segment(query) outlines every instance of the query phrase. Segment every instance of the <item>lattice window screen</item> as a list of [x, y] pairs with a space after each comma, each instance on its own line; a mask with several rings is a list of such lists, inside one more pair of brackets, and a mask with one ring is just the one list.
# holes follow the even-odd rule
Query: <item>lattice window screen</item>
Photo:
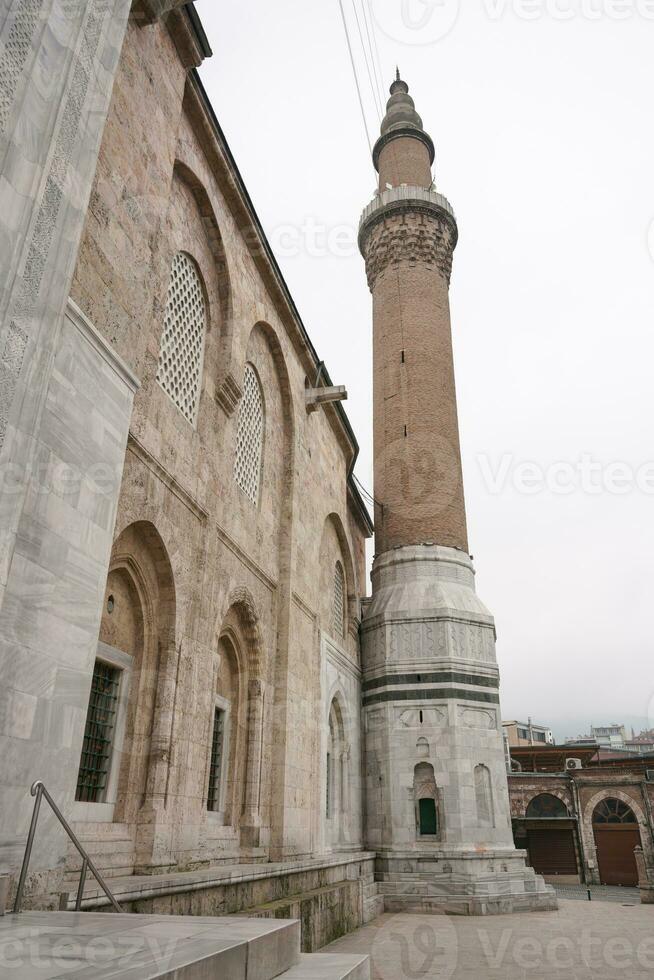
[[334, 636], [340, 638], [344, 636], [345, 613], [345, 587], [344, 572], [341, 563], [337, 561], [335, 565], [332, 618], [332, 627]]
[[263, 398], [260, 383], [254, 370], [250, 365], [246, 365], [243, 386], [243, 394], [240, 407], [237, 433], [234, 471], [236, 483], [255, 505], [258, 499], [261, 469], [264, 427], [264, 413]]
[[179, 252], [174, 256], [164, 321], [164, 327], [160, 350], [157, 380], [191, 424], [196, 422], [201, 384], [201, 377], [206, 319], [206, 310], [201, 281], [194, 262], [185, 253]]

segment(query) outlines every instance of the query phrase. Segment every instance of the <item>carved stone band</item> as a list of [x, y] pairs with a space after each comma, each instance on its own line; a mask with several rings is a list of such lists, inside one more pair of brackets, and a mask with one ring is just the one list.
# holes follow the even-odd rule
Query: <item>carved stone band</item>
[[446, 198], [435, 192], [422, 188], [404, 186], [385, 191], [373, 200], [363, 213], [359, 230], [359, 248], [366, 261], [366, 270], [369, 287], [372, 291], [378, 278], [389, 265], [397, 265], [402, 262], [417, 263], [434, 266], [449, 284], [451, 274], [453, 253], [458, 239], [458, 229], [452, 208]]

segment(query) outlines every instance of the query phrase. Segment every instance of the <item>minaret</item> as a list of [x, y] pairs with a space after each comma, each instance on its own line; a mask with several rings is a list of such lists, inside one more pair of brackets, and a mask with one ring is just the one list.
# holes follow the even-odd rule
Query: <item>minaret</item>
[[476, 913], [557, 907], [553, 891], [525, 865], [525, 852], [514, 849], [499, 705], [494, 620], [476, 595], [467, 538], [450, 323], [449, 284], [458, 231], [453, 209], [433, 185], [434, 145], [398, 72], [373, 154], [380, 188], [361, 218], [359, 242], [373, 299], [374, 467], [376, 510], [376, 555], [372, 571], [373, 594], [363, 616], [362, 645], [367, 846], [377, 852], [377, 874], [388, 910], [443, 910]]

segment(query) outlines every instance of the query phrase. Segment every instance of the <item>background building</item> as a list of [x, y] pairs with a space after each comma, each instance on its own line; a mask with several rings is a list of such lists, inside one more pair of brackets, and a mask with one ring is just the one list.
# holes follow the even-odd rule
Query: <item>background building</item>
[[599, 726], [591, 726], [590, 734], [566, 739], [566, 744], [583, 745], [597, 744], [605, 748], [616, 749], [622, 749], [626, 748], [627, 736], [625, 725], [612, 723], [614, 724]]
[[638, 881], [634, 848], [642, 845], [647, 867], [651, 866], [654, 855], [654, 756], [635, 757], [628, 753], [613, 753], [594, 746], [552, 746], [511, 747], [512, 772], [508, 775], [515, 845], [527, 849], [531, 865], [549, 881], [613, 885], [636, 885]]
[[514, 746], [540, 744], [554, 744], [554, 738], [551, 730], [547, 727], [535, 724], [529, 719], [526, 723], [518, 721], [503, 721], [502, 725], [505, 736], [510, 747]]

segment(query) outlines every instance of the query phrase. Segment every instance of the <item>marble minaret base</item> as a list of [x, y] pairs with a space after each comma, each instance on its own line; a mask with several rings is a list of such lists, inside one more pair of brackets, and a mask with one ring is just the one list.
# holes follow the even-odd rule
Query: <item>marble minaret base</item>
[[377, 875], [388, 911], [442, 911], [477, 914], [557, 908], [553, 889], [525, 865], [525, 852], [516, 850], [513, 843], [499, 701], [493, 618], [475, 594], [472, 561], [463, 551], [431, 545], [399, 547], [377, 558], [373, 568], [373, 596], [365, 612], [363, 626], [363, 685], [367, 847], [377, 852]]

